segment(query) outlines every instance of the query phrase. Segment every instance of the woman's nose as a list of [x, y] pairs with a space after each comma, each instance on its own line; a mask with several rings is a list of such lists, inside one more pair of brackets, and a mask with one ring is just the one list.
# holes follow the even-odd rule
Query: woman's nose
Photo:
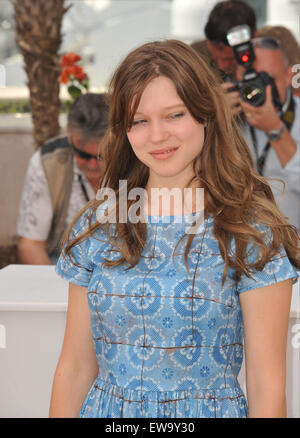
[[158, 121], [151, 123], [150, 130], [150, 135], [152, 143], [160, 143], [164, 141], [168, 138], [169, 134], [166, 126], [164, 122], [162, 121]]

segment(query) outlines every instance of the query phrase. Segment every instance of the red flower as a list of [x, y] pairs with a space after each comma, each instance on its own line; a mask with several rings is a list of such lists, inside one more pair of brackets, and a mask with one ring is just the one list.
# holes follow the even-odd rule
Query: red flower
[[60, 82], [65, 84], [69, 82], [70, 78], [71, 75], [80, 82], [85, 79], [87, 78], [86, 72], [85, 74], [81, 66], [74, 65], [70, 65], [72, 66], [67, 66], [61, 73], [60, 78]]
[[78, 74], [76, 77], [80, 82], [87, 78], [87, 74], [82, 71], [82, 73]]
[[74, 65], [74, 63], [81, 60], [81, 57], [73, 52], [70, 52], [64, 55], [63, 56], [61, 62], [62, 67], [65, 67]]
[[67, 70], [68, 69], [66, 69], [61, 72], [60, 77], [59, 79], [61, 83], [66, 84], [69, 82], [69, 74]]
[[88, 75], [84, 72], [83, 67], [76, 64], [76, 62], [81, 60], [80, 56], [72, 52], [66, 54], [62, 57], [61, 62], [62, 69], [59, 80], [60, 80], [60, 83], [67, 85], [67, 89], [69, 94], [72, 100], [66, 103], [70, 104], [79, 97], [82, 93], [87, 91], [89, 87], [89, 82]]
[[68, 67], [67, 66], [67, 70], [69, 74], [69, 75], [73, 75], [76, 79], [80, 81], [84, 79], [86, 76], [86, 74], [84, 72], [82, 67], [81, 66], [73, 65]]

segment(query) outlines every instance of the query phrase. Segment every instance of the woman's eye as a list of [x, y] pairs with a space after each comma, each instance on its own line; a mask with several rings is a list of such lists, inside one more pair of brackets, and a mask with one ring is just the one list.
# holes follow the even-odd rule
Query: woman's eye
[[173, 119], [176, 119], [181, 117], [184, 116], [184, 113], [182, 112], [174, 114], [173, 113], [170, 117]]
[[134, 120], [132, 124], [132, 126], [135, 126], [140, 125], [146, 122], [146, 120], [142, 119], [138, 120]]

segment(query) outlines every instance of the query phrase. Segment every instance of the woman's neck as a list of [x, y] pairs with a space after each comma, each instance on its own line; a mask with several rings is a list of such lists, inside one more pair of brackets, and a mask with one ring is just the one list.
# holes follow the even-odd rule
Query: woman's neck
[[146, 185], [147, 197], [147, 201], [145, 204], [145, 213], [149, 215], [169, 216], [173, 216], [193, 213], [204, 209], [204, 189], [201, 188], [199, 183], [197, 184], [193, 183], [189, 187], [185, 186], [181, 187], [171, 186], [167, 187], [163, 186], [156, 187], [149, 184]]

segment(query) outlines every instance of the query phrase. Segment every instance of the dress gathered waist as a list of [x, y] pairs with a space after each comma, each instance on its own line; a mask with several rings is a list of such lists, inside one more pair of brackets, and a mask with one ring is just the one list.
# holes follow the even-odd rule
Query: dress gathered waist
[[132, 417], [164, 418], [177, 417], [201, 418], [202, 417], [217, 417], [224, 416], [224, 410], [228, 410], [228, 416], [247, 416], [247, 405], [244, 393], [237, 382], [237, 387], [184, 390], [156, 391], [150, 390], [132, 389], [115, 385], [108, 381], [103, 380], [99, 375], [95, 380], [87, 396], [80, 413], [80, 417], [87, 417], [95, 415], [95, 408], [104, 417], [117, 417], [121, 418]]
[[189, 398], [198, 399], [210, 399], [217, 398], [220, 400], [224, 398], [230, 398], [232, 399], [245, 396], [239, 385], [235, 387], [205, 389], [189, 390], [168, 390], [164, 391], [142, 390], [134, 390], [129, 388], [117, 386], [107, 381], [102, 380], [100, 377], [97, 377], [93, 385], [94, 389], [104, 392], [118, 398], [131, 402], [140, 402], [146, 399], [150, 401], [161, 403], [170, 402], [189, 399]]

